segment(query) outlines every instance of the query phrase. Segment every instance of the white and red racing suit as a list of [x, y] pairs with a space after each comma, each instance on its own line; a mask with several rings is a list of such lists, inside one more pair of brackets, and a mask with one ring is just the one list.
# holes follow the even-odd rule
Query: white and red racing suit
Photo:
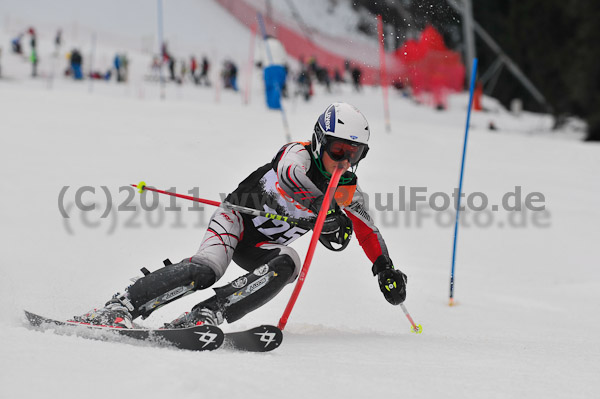
[[[310, 143], [296, 142], [287, 144], [281, 148], [271, 162], [262, 166], [249, 175], [225, 200], [231, 203], [295, 218], [314, 218], [319, 210], [329, 181], [320, 171], [310, 152]], [[296, 264], [296, 276], [301, 267], [299, 256], [288, 245], [309, 231], [308, 230], [281, 220], [239, 213], [220, 208], [214, 214], [201, 246], [194, 258], [199, 262], [210, 265], [220, 279], [232, 259], [242, 268], [251, 271], [267, 261], [270, 256], [267, 252], [278, 251], [290, 254]], [[386, 245], [381, 234], [365, 208], [364, 196], [357, 184], [357, 176], [349, 171], [342, 176], [335, 195], [336, 203], [352, 220], [355, 234], [367, 257], [373, 262], [381, 255], [389, 255]]]

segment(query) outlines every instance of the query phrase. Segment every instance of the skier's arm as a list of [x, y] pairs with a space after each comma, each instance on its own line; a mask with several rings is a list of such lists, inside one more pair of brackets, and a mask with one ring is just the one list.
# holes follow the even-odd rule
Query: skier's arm
[[382, 236], [377, 228], [372, 221], [364, 206], [364, 199], [361, 191], [357, 187], [352, 201], [349, 206], [344, 209], [352, 221], [356, 236], [365, 253], [373, 263], [372, 271], [373, 275], [377, 277], [380, 289], [387, 301], [393, 305], [397, 305], [403, 302], [406, 297], [406, 290], [407, 276], [399, 270], [395, 269]]
[[316, 214], [319, 209], [323, 194], [309, 178], [307, 174], [311, 164], [311, 160], [310, 155], [304, 146], [300, 143], [291, 143], [283, 148], [277, 155], [275, 160], [279, 187], [290, 197], [307, 208], [313, 210]]
[[370, 216], [365, 208], [363, 194], [357, 186], [352, 201], [344, 210], [352, 221], [355, 234], [360, 244], [368, 258], [374, 263], [380, 255], [384, 255], [389, 256], [386, 244], [380, 232], [373, 222]]

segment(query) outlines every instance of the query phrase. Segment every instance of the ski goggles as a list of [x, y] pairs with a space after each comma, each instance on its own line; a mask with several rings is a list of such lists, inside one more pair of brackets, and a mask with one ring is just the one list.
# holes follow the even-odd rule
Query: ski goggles
[[357, 164], [360, 160], [364, 158], [369, 149], [368, 145], [349, 141], [341, 139], [335, 139], [331, 140], [327, 140], [325, 144], [325, 150], [332, 160], [336, 162], [340, 162], [346, 159], [353, 165]]

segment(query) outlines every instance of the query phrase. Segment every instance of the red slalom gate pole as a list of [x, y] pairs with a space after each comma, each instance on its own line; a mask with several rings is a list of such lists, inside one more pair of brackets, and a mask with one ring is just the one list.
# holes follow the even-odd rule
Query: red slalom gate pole
[[378, 14], [377, 18], [378, 24], [378, 36], [380, 44], [379, 46], [380, 62], [380, 82], [382, 89], [384, 104], [384, 113], [386, 126], [386, 130], [388, 133], [391, 132], [388, 95], [387, 75], [385, 57], [384, 39], [383, 30], [382, 16]]
[[336, 189], [341, 176], [343, 173], [343, 168], [336, 168], [333, 174], [327, 190], [316, 221], [311, 239], [304, 263], [294, 290], [288, 303], [279, 321], [278, 328], [283, 331], [287, 323], [290, 314], [293, 308], [304, 283], [307, 274], [322, 230], [325, 218], [329, 209], [330, 203]]

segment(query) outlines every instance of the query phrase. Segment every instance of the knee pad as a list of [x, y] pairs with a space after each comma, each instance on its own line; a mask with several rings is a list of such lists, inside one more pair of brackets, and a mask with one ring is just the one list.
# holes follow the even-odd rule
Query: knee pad
[[216, 280], [216, 276], [214, 272], [210, 267], [200, 264], [191, 262], [188, 258], [179, 263], [166, 266], [139, 279], [127, 289], [129, 297], [129, 299], [135, 308], [134, 312], [144, 318], [148, 317], [150, 313], [162, 306], [194, 291], [207, 288], [214, 284]]
[[[275, 250], [277, 251], [277, 256], [273, 257], [267, 264], [273, 265], [281, 263], [285, 263], [285, 267], [293, 265], [293, 274], [292, 278], [294, 279], [298, 276], [300, 272], [302, 267], [302, 263], [300, 258], [297, 252], [291, 247], [278, 244], [269, 243], [261, 246], [262, 249]], [[288, 263], [290, 260], [292, 263]]]
[[289, 255], [278, 255], [266, 264], [257, 268], [252, 272], [240, 277], [224, 287], [215, 288], [216, 296], [215, 300], [223, 311], [226, 320], [231, 323], [241, 318], [248, 313], [260, 307], [269, 301], [281, 291], [285, 285], [293, 281], [296, 267], [294, 260]]

